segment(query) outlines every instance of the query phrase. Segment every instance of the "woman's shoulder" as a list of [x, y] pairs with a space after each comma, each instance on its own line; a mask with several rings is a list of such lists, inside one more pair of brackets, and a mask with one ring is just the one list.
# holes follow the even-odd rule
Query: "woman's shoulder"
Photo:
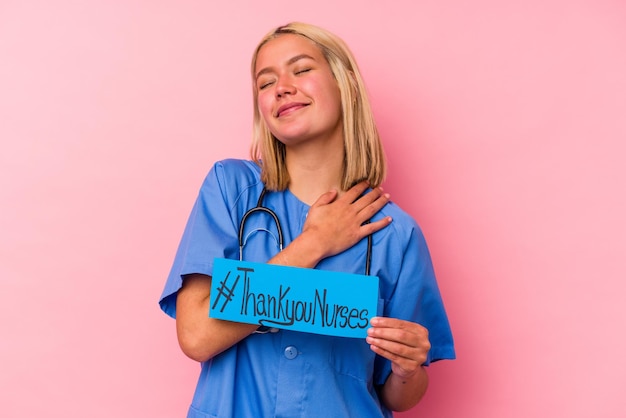
[[391, 201], [381, 210], [382, 216], [391, 216], [394, 221], [397, 220], [404, 226], [418, 226], [414, 218], [396, 203]]
[[252, 161], [237, 159], [226, 159], [215, 162], [207, 174], [201, 187], [200, 194], [204, 196], [208, 199], [214, 199], [219, 196], [231, 205], [238, 201], [250, 193], [254, 195], [259, 195], [262, 184], [260, 177], [260, 167]]
[[389, 233], [404, 241], [408, 240], [412, 235], [416, 235], [421, 239], [423, 239], [423, 234], [421, 228], [413, 216], [412, 216], [397, 204], [393, 202], [389, 202], [379, 213], [380, 217], [389, 216], [393, 219], [388, 228], [382, 230], [388, 230]]
[[230, 159], [225, 159], [215, 162], [211, 170], [221, 171], [225, 175], [239, 177], [249, 177], [255, 179], [260, 178], [260, 167], [254, 162], [249, 160], [237, 159], [232, 158]]
[[214, 163], [207, 176], [205, 182], [216, 179], [219, 184], [226, 186], [233, 186], [244, 187], [260, 183], [260, 167], [252, 161], [240, 159], [224, 159]]

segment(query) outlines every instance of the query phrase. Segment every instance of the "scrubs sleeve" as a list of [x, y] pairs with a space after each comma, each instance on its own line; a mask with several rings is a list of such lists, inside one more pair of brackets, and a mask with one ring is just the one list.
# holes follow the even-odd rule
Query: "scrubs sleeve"
[[[452, 334], [439, 289], [435, 278], [433, 266], [427, 244], [421, 230], [417, 224], [413, 224], [408, 237], [408, 242], [403, 252], [400, 270], [395, 289], [386, 304], [384, 311], [384, 316], [402, 319], [417, 323], [428, 329], [431, 346], [425, 365], [438, 360], [455, 358], [455, 353]], [[378, 384], [384, 384], [391, 371], [391, 362], [378, 356], [376, 379]]]
[[214, 257], [227, 258], [238, 252], [238, 239], [237, 226], [232, 217], [227, 190], [223, 165], [218, 163], [211, 170], [204, 181], [187, 223], [170, 272], [159, 302], [161, 308], [165, 313], [174, 318], [176, 314], [176, 295], [182, 284], [182, 276], [194, 273], [199, 273], [212, 276]]

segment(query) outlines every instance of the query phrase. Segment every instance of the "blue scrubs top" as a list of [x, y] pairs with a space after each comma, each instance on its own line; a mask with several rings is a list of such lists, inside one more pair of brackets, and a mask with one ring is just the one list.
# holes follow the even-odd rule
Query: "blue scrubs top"
[[[391, 417], [392, 413], [379, 400], [375, 386], [383, 385], [391, 371], [391, 363], [373, 353], [364, 339], [325, 336], [280, 329], [278, 333], [252, 334], [219, 355], [202, 364], [198, 384], [187, 416], [191, 418], [270, 417]], [[417, 322], [428, 329], [431, 346], [427, 362], [455, 358], [452, 336], [423, 234], [413, 219], [393, 203], [388, 203], [373, 219], [392, 216], [393, 223], [373, 235], [371, 274], [380, 277], [379, 316], [393, 317]], [[255, 206], [263, 188], [259, 167], [251, 161], [225, 160], [215, 164], [204, 181], [186, 227], [171, 271], [160, 300], [160, 306], [169, 316], [176, 316], [176, 295], [182, 284], [182, 276], [193, 273], [212, 275], [214, 258], [239, 259], [238, 228], [242, 217], [246, 211]], [[244, 256], [245, 261], [265, 262], [277, 253], [276, 228], [269, 214], [256, 214], [246, 222]], [[287, 190], [282, 192], [267, 192], [263, 204], [276, 212], [282, 224], [285, 247], [301, 233], [309, 208]], [[367, 243], [364, 239], [358, 244], [338, 255], [323, 259], [316, 269], [365, 274]]]

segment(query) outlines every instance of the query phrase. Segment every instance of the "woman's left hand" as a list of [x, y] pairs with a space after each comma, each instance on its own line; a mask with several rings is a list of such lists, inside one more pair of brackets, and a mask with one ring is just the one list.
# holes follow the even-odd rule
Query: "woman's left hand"
[[374, 317], [371, 321], [371, 326], [368, 330], [367, 342], [373, 351], [392, 362], [392, 372], [402, 378], [408, 378], [415, 374], [427, 360], [427, 356], [431, 346], [428, 337], [428, 330], [419, 324], [394, 318], [380, 317]]

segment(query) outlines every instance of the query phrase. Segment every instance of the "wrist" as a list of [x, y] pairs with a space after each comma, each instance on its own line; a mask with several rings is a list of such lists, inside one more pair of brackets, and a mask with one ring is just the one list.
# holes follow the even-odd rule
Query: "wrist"
[[323, 252], [323, 246], [317, 243], [310, 233], [304, 232], [297, 237], [282, 251], [269, 261], [270, 264], [274, 264], [305, 268], [314, 268], [325, 256]]
[[294, 248], [301, 260], [303, 267], [309, 268], [313, 268], [323, 259], [327, 256], [324, 252], [324, 247], [315, 237], [310, 231], [304, 230], [299, 236], [295, 238], [292, 244], [295, 244]]
[[424, 366], [420, 366], [412, 371], [408, 372], [398, 373], [392, 370], [390, 377], [391, 378], [399, 382], [404, 384], [409, 382], [413, 380], [418, 380], [422, 378], [426, 374], [426, 370]]

